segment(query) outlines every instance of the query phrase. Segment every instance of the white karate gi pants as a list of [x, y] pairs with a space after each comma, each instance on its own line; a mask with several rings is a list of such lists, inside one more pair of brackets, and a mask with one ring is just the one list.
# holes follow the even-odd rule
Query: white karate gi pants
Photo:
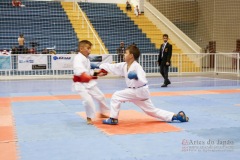
[[95, 105], [94, 100], [95, 99], [99, 104], [99, 109], [100, 113], [104, 114], [108, 114], [109, 110], [108, 106], [107, 105], [106, 100], [103, 93], [100, 90], [97, 86], [94, 86], [90, 88], [86, 88], [82, 87], [81, 90], [78, 90], [78, 93], [81, 97], [83, 101], [83, 105], [85, 108], [87, 117], [92, 118], [94, 118], [96, 113]]
[[171, 112], [157, 108], [155, 107], [150, 99], [150, 93], [147, 85], [143, 87], [134, 89], [132, 88], [126, 88], [125, 90], [117, 91], [113, 94], [110, 104], [111, 108], [110, 113], [110, 117], [113, 118], [118, 119], [119, 112], [120, 110], [120, 106], [122, 102], [132, 102], [143, 110], [147, 115], [160, 119], [160, 120], [169, 122], [172, 121], [172, 118], [174, 114], [175, 113]]

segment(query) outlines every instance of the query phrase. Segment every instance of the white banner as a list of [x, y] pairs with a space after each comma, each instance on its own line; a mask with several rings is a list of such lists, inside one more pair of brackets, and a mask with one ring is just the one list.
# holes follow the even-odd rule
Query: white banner
[[[52, 55], [52, 69], [55, 70], [73, 70], [73, 61], [76, 54], [61, 54], [59, 55]], [[107, 54], [108, 55], [90, 55], [89, 58], [92, 63], [100, 64], [101, 63], [112, 63], [112, 56]]]
[[35, 54], [30, 54], [32, 55], [24, 54], [26, 55], [22, 54], [23, 55], [19, 54], [18, 57], [18, 70], [46, 70], [48, 65], [47, 60], [47, 55]]
[[58, 55], [52, 55], [52, 69], [55, 70], [72, 70], [73, 68], [73, 62], [74, 56], [77, 54], [60, 54]]
[[[48, 67], [47, 55], [36, 54], [26, 55], [22, 54], [24, 55], [19, 54], [18, 57], [18, 70], [34, 70], [47, 69]], [[76, 54], [59, 54], [57, 55], [51, 55], [51, 69], [54, 70], [73, 70], [73, 61]], [[108, 54], [104, 55], [90, 55], [89, 58], [92, 63], [98, 63], [96, 64], [107, 63], [112, 63], [112, 56]]]
[[[52, 69], [55, 70], [73, 70], [73, 60], [76, 54], [61, 54], [59, 55], [52, 55]], [[98, 63], [96, 64], [105, 63], [112, 63], [112, 56], [108, 54], [103, 54], [105, 55], [90, 55], [89, 58], [92, 63]]]

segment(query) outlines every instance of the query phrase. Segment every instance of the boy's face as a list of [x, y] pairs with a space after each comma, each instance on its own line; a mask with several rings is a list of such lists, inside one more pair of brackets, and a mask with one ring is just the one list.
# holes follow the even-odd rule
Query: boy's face
[[80, 46], [80, 52], [86, 57], [88, 57], [90, 55], [91, 51], [91, 46], [87, 44], [86, 44], [82, 46]]
[[124, 54], [124, 61], [126, 62], [128, 62], [135, 57], [132, 56], [134, 55], [130, 53], [129, 50], [126, 50]]

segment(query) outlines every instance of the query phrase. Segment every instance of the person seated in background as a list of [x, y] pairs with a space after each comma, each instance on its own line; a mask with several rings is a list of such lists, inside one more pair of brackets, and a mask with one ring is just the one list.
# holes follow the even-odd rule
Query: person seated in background
[[20, 7], [21, 5], [21, 1], [19, 0], [13, 0], [12, 2], [12, 6], [16, 7]]
[[34, 49], [36, 48], [31, 48], [28, 50], [28, 54], [37, 54], [36, 50]]
[[53, 54], [56, 55], [57, 54], [55, 50], [51, 50], [50, 49], [49, 54]]
[[11, 50], [11, 53], [14, 54], [18, 54], [18, 48], [19, 47], [13, 46]]
[[130, 4], [127, 0], [126, 5], [126, 11], [132, 11], [132, 9]]
[[141, 14], [140, 10], [139, 9], [137, 4], [134, 10], [135, 15], [137, 16]]
[[42, 54], [49, 54], [49, 50], [48, 50], [45, 48], [42, 52]]
[[6, 49], [2, 50], [0, 50], [0, 55], [10, 55], [11, 53], [12, 52]]
[[15, 7], [23, 7], [26, 6], [22, 4], [21, 0], [12, 0], [12, 6]]

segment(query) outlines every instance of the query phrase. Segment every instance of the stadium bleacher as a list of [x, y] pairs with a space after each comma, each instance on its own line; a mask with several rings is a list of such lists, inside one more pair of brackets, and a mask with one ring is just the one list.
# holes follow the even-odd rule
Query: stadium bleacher
[[46, 48], [56, 46], [56, 52], [61, 54], [65, 54], [71, 51], [76, 51], [77, 47], [78, 40], [70, 22], [63, 9], [60, 2], [56, 2], [32, 1], [22, 1], [26, 7], [12, 7], [11, 2], [4, 0], [0, 2], [0, 20], [1, 24], [0, 37], [0, 49], [10, 49], [18, 46], [18, 38], [20, 33], [24, 34], [25, 42], [25, 47], [31, 48], [30, 42], [34, 42], [38, 43], [37, 52], [39, 53]]
[[158, 49], [155, 48], [154, 44], [151, 43], [149, 38], [146, 37], [146, 34], [142, 33], [140, 29], [134, 23], [130, 18], [117, 7], [117, 4], [107, 3], [88, 3], [78, 2], [79, 5], [86, 14], [88, 17], [93, 26], [98, 33], [106, 47], [108, 48], [109, 53], [115, 54], [116, 50], [119, 46], [121, 41], [122, 41], [127, 45], [134, 43], [138, 46], [142, 54], [143, 53], [158, 53]]

